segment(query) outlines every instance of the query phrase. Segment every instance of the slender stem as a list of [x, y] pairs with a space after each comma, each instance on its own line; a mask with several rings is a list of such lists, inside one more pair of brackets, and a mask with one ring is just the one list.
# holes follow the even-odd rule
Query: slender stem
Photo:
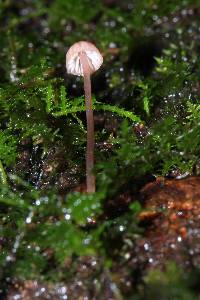
[[7, 177], [3, 167], [3, 165], [0, 159], [0, 176], [2, 184], [6, 185], [7, 183]]
[[95, 177], [92, 172], [93, 171], [94, 163], [94, 120], [92, 107], [91, 88], [91, 81], [90, 76], [91, 72], [91, 68], [89, 64], [87, 56], [85, 52], [81, 52], [80, 55], [80, 61], [83, 69], [84, 81], [85, 100], [86, 106], [87, 131], [87, 140], [86, 161], [86, 173], [87, 193], [91, 193], [95, 192]]

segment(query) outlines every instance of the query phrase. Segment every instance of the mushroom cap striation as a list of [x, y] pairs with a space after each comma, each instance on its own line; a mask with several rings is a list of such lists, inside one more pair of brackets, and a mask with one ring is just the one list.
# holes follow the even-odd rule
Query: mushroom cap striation
[[92, 43], [84, 41], [80, 41], [72, 45], [69, 49], [66, 55], [66, 63], [67, 73], [79, 76], [83, 76], [83, 70], [82, 65], [80, 59], [80, 54], [84, 52], [86, 54], [90, 68], [91, 74], [97, 70], [99, 69], [103, 62], [103, 58], [100, 52], [99, 51]]

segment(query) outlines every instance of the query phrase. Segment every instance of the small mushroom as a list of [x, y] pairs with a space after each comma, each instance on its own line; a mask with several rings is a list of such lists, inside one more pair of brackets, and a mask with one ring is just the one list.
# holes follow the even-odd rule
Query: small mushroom
[[95, 177], [92, 172], [94, 165], [94, 120], [92, 107], [91, 86], [91, 77], [90, 79], [91, 74], [98, 70], [103, 62], [103, 57], [99, 51], [92, 43], [84, 41], [80, 41], [71, 46], [66, 55], [66, 63], [67, 73], [79, 76], [83, 76], [84, 80], [84, 84], [85, 100], [86, 108], [87, 130], [87, 139], [86, 162], [86, 174], [87, 192], [91, 193], [95, 192]]

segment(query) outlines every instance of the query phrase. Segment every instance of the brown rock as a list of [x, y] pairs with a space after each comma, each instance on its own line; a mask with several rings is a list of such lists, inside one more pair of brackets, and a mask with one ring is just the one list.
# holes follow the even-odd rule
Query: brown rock
[[148, 183], [141, 191], [142, 200], [146, 210], [139, 215], [139, 220], [146, 223], [145, 237], [139, 240], [136, 251], [140, 252], [139, 261], [141, 264], [141, 261], [150, 267], [154, 267], [158, 266], [163, 267], [167, 261], [174, 261], [185, 268], [200, 267], [200, 177], [190, 177], [180, 180], [177, 179], [169, 180], [160, 177], [156, 182]]

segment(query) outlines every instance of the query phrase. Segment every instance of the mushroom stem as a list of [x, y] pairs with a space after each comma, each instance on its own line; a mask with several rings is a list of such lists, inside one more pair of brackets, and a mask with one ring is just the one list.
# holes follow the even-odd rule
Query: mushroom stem
[[80, 55], [80, 61], [83, 69], [84, 83], [85, 100], [86, 106], [87, 131], [87, 140], [86, 161], [86, 175], [87, 193], [94, 193], [96, 188], [95, 187], [95, 177], [92, 172], [93, 171], [94, 163], [94, 121], [92, 105], [91, 88], [91, 80], [90, 75], [92, 71], [87, 56], [85, 52], [81, 52]]

